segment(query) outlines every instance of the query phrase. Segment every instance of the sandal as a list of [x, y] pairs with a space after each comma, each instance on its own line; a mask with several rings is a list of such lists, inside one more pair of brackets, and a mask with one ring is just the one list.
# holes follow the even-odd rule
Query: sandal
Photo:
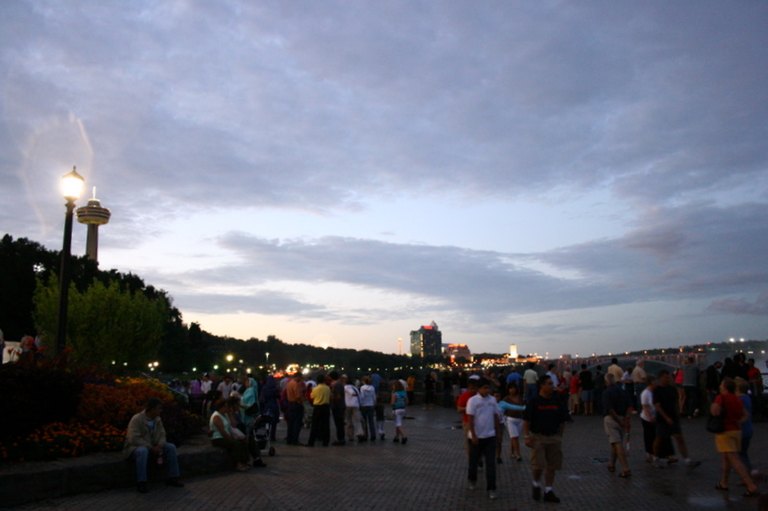
[[748, 498], [752, 497], [756, 497], [760, 495], [760, 493], [756, 488], [756, 490], [744, 492], [743, 497], [748, 497]]
[[616, 468], [614, 467], [616, 466], [608, 465], [607, 468], [609, 472], [615, 472]]
[[623, 478], [629, 478], [632, 474], [631, 475], [631, 471], [628, 470], [619, 474], [618, 477]]
[[715, 487], [716, 490], [723, 491], [729, 491], [729, 487], [725, 486], [722, 486], [721, 483], [718, 483]]

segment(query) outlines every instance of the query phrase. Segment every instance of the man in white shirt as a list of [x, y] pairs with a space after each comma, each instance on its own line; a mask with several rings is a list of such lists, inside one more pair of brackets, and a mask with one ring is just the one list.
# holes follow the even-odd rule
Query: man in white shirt
[[348, 383], [348, 378], [344, 374], [342, 378], [345, 382], [344, 390], [345, 394], [345, 402], [346, 406], [345, 413], [346, 433], [348, 441], [352, 442], [356, 439], [361, 442], [366, 438], [364, 437], [360, 412], [360, 403], [359, 390], [352, 383]]
[[496, 436], [501, 433], [501, 427], [503, 415], [495, 399], [490, 392], [491, 388], [488, 380], [480, 379], [478, 393], [470, 398], [465, 409], [469, 419], [469, 435], [471, 443], [468, 477], [470, 490], [476, 488], [478, 463], [482, 455], [485, 459], [485, 474], [488, 494], [490, 499], [496, 499], [496, 465], [495, 461], [496, 445]]

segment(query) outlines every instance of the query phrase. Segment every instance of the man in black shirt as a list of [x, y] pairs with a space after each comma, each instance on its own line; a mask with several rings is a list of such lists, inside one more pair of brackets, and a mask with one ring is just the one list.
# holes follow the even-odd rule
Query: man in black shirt
[[539, 378], [538, 385], [539, 393], [527, 403], [523, 416], [523, 428], [525, 443], [531, 450], [531, 461], [533, 481], [533, 500], [541, 500], [541, 487], [539, 481], [544, 473], [545, 483], [544, 502], [560, 503], [560, 499], [556, 497], [552, 489], [556, 470], [562, 469], [562, 437], [565, 423], [570, 417], [564, 404], [554, 392], [554, 383], [547, 373]]
[[594, 386], [593, 377], [591, 371], [587, 370], [587, 364], [581, 364], [581, 371], [578, 376], [581, 387], [581, 400], [584, 404], [584, 415], [592, 415], [594, 412]]
[[664, 468], [658, 456], [663, 439], [664, 440], [674, 436], [680, 452], [683, 456], [687, 465], [691, 468], [698, 466], [701, 462], [691, 460], [682, 433], [678, 411], [678, 400], [677, 389], [671, 385], [671, 377], [668, 370], [662, 369], [659, 373], [659, 383], [653, 392], [654, 405], [657, 411], [656, 436], [653, 446], [654, 455], [653, 466], [657, 468]]

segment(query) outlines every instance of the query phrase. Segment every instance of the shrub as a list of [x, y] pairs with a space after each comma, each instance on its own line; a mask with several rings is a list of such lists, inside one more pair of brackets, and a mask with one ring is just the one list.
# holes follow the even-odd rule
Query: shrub
[[67, 422], [75, 416], [83, 385], [78, 376], [60, 369], [41, 366], [28, 366], [10, 363], [0, 365], [0, 411], [0, 441], [25, 435], [30, 431], [54, 422]]
[[121, 450], [124, 442], [124, 431], [105, 424], [90, 421], [67, 424], [59, 422], [49, 424], [37, 429], [30, 434], [14, 441], [7, 441], [0, 445], [0, 458], [4, 461], [36, 461], [60, 458], [81, 456], [86, 454]]

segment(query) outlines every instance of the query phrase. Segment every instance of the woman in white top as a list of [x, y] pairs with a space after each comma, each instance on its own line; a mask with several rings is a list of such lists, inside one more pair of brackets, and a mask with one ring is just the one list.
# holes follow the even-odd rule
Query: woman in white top
[[214, 411], [209, 422], [209, 426], [212, 438], [212, 445], [216, 447], [221, 447], [226, 449], [230, 454], [236, 463], [236, 471], [246, 471], [252, 468], [248, 465], [249, 457], [246, 439], [236, 439], [233, 434], [234, 427], [232, 425], [229, 416], [230, 408], [226, 399], [218, 399], [214, 405]]

